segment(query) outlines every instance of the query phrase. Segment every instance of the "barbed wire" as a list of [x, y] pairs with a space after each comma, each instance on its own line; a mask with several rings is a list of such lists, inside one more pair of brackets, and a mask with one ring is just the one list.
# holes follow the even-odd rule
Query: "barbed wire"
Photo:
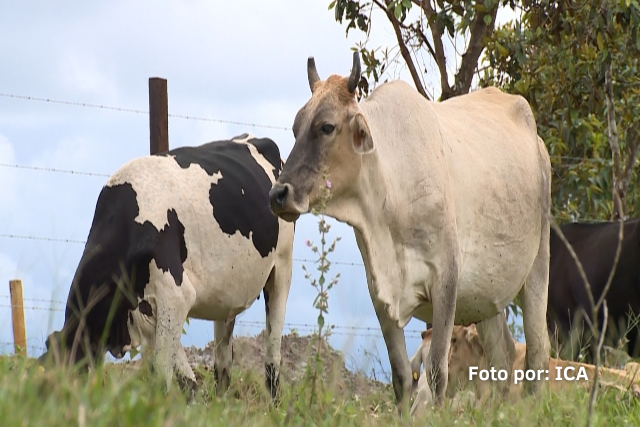
[[23, 235], [19, 235], [0, 233], [0, 237], [16, 239], [35, 240], [55, 242], [66, 243], [86, 244], [86, 241], [70, 239], [53, 238], [47, 237], [33, 236]]
[[[360, 263], [349, 262], [341, 261], [329, 261], [327, 260], [326, 262], [331, 265], [340, 265], [358, 267], [364, 267], [364, 264]], [[319, 261], [317, 260], [306, 259], [300, 258], [293, 258], [292, 260], [296, 262], [303, 262], [316, 263]]]
[[[331, 329], [331, 334], [365, 337], [382, 338], [382, 333], [379, 327], [352, 326], [328, 324], [325, 329]], [[63, 312], [66, 310], [59, 308], [45, 307], [41, 307], [26, 305], [0, 304], [0, 308], [20, 308], [24, 310], [30, 310], [56, 312]], [[302, 323], [294, 323], [284, 322], [282, 327], [292, 330], [299, 330], [313, 332], [317, 330], [318, 324]], [[255, 321], [238, 319], [235, 325], [253, 328], [265, 328], [267, 322], [261, 321]], [[405, 329], [405, 336], [409, 338], [420, 338], [421, 330]], [[63, 303], [60, 301], [52, 301], [50, 302]]]
[[[381, 334], [380, 327], [349, 326], [339, 325], [334, 325], [328, 324], [325, 326], [329, 329], [348, 330], [357, 330], [379, 332]], [[289, 323], [285, 322], [285, 325], [289, 327], [300, 328], [316, 328], [319, 326], [316, 324], [300, 323]], [[236, 324], [254, 325], [259, 326], [264, 326], [266, 322], [257, 321], [241, 320], [237, 320]], [[404, 333], [415, 333], [419, 334], [423, 331], [417, 330], [404, 329]]]
[[[63, 301], [59, 300], [43, 299], [39, 299], [23, 298], [23, 301], [32, 302], [39, 302], [46, 303], [59, 304], [63, 305], [66, 303]], [[10, 299], [11, 297], [7, 295], [0, 295], [0, 298]]]
[[[31, 101], [43, 102], [55, 104], [99, 109], [148, 115], [150, 111], [123, 107], [116, 107], [90, 103], [59, 100], [49, 98], [12, 94], [4, 93], [0, 93], [0, 97], [22, 100]], [[282, 126], [238, 121], [226, 119], [211, 118], [169, 113], [168, 117], [191, 120], [221, 123], [260, 128], [264, 128], [287, 131], [293, 130], [290, 127]], [[549, 157], [553, 160], [570, 160], [584, 162], [610, 163], [612, 159], [594, 158], [587, 158], [571, 156], [563, 156], [553, 155]], [[47, 170], [54, 172], [74, 173], [83, 175], [110, 176], [103, 174], [97, 174], [85, 172], [67, 171], [43, 168], [26, 167], [17, 165], [6, 165], [2, 164], [1, 166], [21, 167], [30, 169]], [[568, 166], [566, 165], [556, 165], [559, 166]]]
[[[49, 103], [98, 109], [148, 115], [150, 111], [128, 108], [108, 106], [96, 104], [68, 101], [58, 100], [47, 98], [12, 94], [0, 93], [0, 97], [23, 100]], [[201, 117], [178, 114], [168, 114], [168, 117], [190, 120], [213, 122], [258, 128], [263, 128], [288, 131], [292, 128], [281, 126], [260, 124], [223, 119]]]
[[19, 308], [31, 310], [42, 311], [64, 312], [66, 310], [59, 308], [45, 307], [41, 307], [21, 305], [14, 305], [10, 304], [6, 305], [4, 304], [0, 304], [0, 307], [7, 308]]
[[31, 170], [40, 171], [71, 174], [101, 177], [110, 177], [110, 174], [88, 172], [78, 171], [73, 170], [52, 168], [31, 166], [14, 164], [0, 163], [0, 167], [14, 168], [19, 169]]
[[[338, 328], [331, 328], [330, 325], [325, 325], [324, 330], [330, 329], [329, 335], [354, 336], [368, 338], [374, 338], [379, 339], [384, 337], [378, 327], [378, 333], [365, 333], [354, 331], [347, 331], [335, 330]], [[294, 326], [284, 323], [284, 329], [289, 329], [289, 333], [301, 332], [306, 333], [317, 334], [318, 329], [316, 324], [314, 328], [312, 325], [306, 327]], [[262, 330], [266, 327], [263, 321], [262, 324], [251, 324], [243, 323], [239, 319], [236, 323], [236, 327], [246, 327], [252, 329], [258, 329]], [[421, 339], [420, 335], [405, 330], [405, 338]]]
[[[102, 177], [110, 177], [110, 174], [93, 172], [79, 171], [68, 169], [64, 169], [23, 165], [16, 164], [0, 163], [0, 167], [37, 171], [44, 172], [62, 173], [87, 176]], [[556, 161], [557, 159], [584, 162], [592, 162], [601, 164], [606, 163], [610, 163], [611, 159], [593, 158], [585, 158], [566, 156], [552, 156], [551, 159]], [[555, 164], [555, 168], [562, 168], [575, 166], [578, 164], [572, 163]]]
[[[78, 240], [47, 237], [39, 236], [21, 235], [0, 233], [0, 237], [7, 238], [17, 239], [34, 240], [55, 242], [64, 243], [86, 244], [86, 241]], [[349, 262], [341, 261], [330, 261], [330, 264], [361, 267], [364, 267], [364, 264], [360, 263]], [[301, 262], [316, 263], [317, 260], [306, 259], [302, 258], [293, 258], [292, 260], [296, 262]]]
[[[26, 346], [22, 346], [22, 348], [30, 349], [45, 350], [45, 348], [40, 346], [32, 345], [28, 345]], [[9, 346], [14, 347], [15, 345], [14, 343], [6, 342], [0, 342], [0, 347], [7, 347]]]

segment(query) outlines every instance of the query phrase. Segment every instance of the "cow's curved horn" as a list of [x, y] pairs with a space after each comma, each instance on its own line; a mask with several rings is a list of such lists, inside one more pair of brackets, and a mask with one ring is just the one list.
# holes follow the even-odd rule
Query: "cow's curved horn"
[[348, 89], [350, 93], [354, 93], [355, 90], [359, 82], [361, 75], [361, 67], [359, 55], [359, 51], [355, 51], [353, 55], [353, 65], [352, 69], [351, 74], [348, 81]]
[[308, 57], [307, 69], [309, 84], [312, 94], [316, 83], [321, 80], [320, 79], [316, 68], [314, 57]]

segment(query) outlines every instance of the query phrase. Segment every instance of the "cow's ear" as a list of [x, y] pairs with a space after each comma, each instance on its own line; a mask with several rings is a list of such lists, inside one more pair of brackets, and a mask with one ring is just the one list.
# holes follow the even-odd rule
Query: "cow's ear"
[[473, 344], [474, 339], [478, 339], [478, 336], [477, 331], [474, 324], [468, 325], [470, 326], [465, 327], [465, 337], [467, 341], [469, 344]]
[[466, 328], [465, 335], [467, 341], [471, 347], [476, 353], [480, 355], [484, 355], [484, 350], [481, 343], [480, 344], [480, 339], [474, 324]]
[[365, 118], [361, 113], [357, 113], [350, 119], [349, 127], [352, 133], [353, 140], [352, 141], [353, 147], [356, 152], [360, 154], [367, 154], [373, 151], [374, 146], [370, 131]]
[[427, 330], [421, 332], [421, 337], [423, 340], [428, 337], [430, 338], [432, 334], [432, 330], [431, 328]]

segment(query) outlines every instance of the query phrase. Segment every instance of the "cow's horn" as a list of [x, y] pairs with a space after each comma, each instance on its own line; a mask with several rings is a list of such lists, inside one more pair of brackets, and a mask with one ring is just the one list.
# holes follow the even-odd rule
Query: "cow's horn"
[[351, 74], [348, 81], [348, 89], [350, 93], [354, 93], [355, 90], [359, 82], [361, 75], [361, 67], [359, 55], [359, 51], [355, 51], [353, 55], [353, 65], [352, 69]]
[[316, 68], [314, 57], [308, 57], [307, 69], [309, 84], [312, 94], [316, 83], [321, 80], [320, 79]]

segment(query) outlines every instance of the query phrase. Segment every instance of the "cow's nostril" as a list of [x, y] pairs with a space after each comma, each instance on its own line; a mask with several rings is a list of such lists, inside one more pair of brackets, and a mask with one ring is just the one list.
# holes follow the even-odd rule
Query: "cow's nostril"
[[289, 185], [287, 184], [283, 185], [277, 184], [270, 190], [269, 195], [270, 201], [272, 208], [276, 212], [280, 211], [285, 206], [287, 199], [289, 191]]
[[288, 186], [284, 185], [286, 186], [281, 187], [278, 192], [276, 196], [276, 200], [279, 205], [282, 206], [285, 204], [288, 194]]

